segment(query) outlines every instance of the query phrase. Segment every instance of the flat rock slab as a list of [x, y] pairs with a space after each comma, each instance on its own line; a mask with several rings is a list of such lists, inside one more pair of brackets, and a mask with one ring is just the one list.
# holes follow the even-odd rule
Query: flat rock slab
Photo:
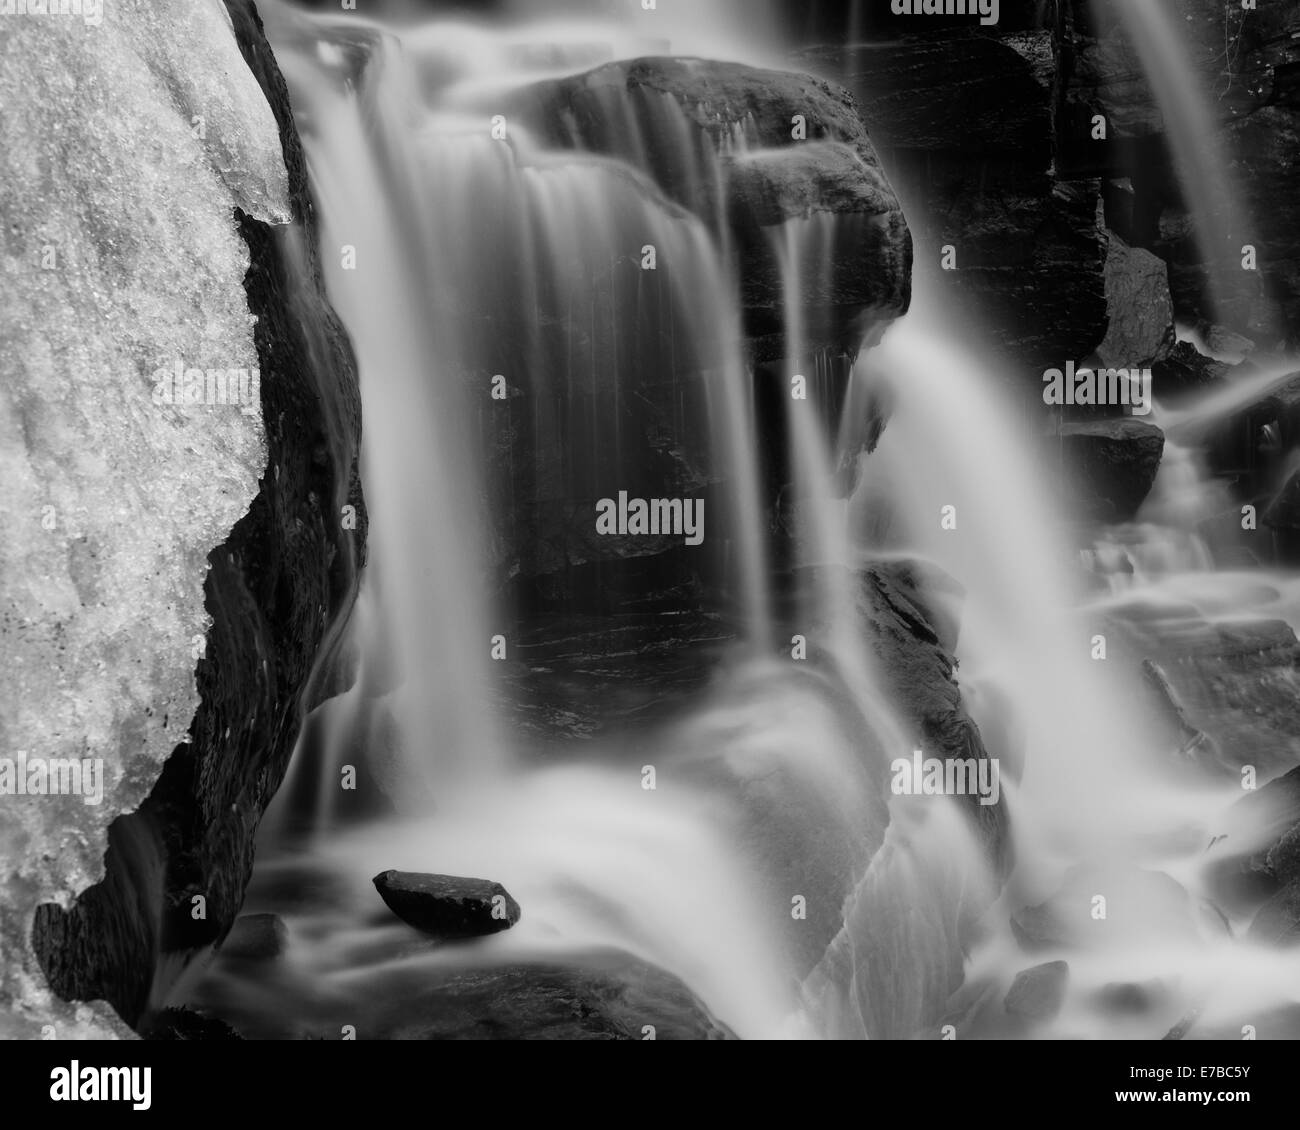
[[489, 880], [389, 870], [377, 875], [373, 881], [382, 898], [392, 911], [405, 922], [424, 932], [444, 938], [464, 938], [488, 935], [507, 929], [520, 920], [521, 908], [501, 884]]

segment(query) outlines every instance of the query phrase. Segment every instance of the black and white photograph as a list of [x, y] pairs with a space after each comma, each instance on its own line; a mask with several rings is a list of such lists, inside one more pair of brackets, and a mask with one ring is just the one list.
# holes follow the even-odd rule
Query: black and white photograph
[[[1032, 1063], [1075, 1065], [1032, 1103], [1238, 1108], [1287, 1078], [1255, 1059], [1300, 1028], [1300, 0], [0, 0], [0, 574], [0, 1038], [44, 1056], [20, 1072], [30, 1111], [168, 1111], [163, 1089], [192, 1074], [221, 1108], [228, 1078], [275, 1067], [253, 1041], [295, 1042], [294, 1072], [393, 1072], [396, 1087], [455, 1086], [457, 1068], [419, 1042], [880, 1041], [875, 1077], [943, 1091], [925, 1065], [977, 1063], [978, 1047], [1015, 1042]], [[495, 1058], [505, 1092], [526, 1079]]]

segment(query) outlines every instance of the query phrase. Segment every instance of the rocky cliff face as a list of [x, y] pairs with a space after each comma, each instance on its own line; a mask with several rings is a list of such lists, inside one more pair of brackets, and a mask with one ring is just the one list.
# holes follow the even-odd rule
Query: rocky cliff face
[[923, 36], [910, 34], [865, 46], [818, 46], [800, 52], [797, 61], [846, 85], [856, 96], [872, 136], [908, 210], [917, 245], [917, 286], [933, 291], [942, 272], [946, 296], [960, 304], [951, 314], [969, 318], [1017, 370], [1028, 374], [1086, 356], [1104, 337], [1107, 319], [1104, 282], [1106, 239], [1098, 214], [1100, 184], [1093, 178], [1066, 179], [1053, 164], [1055, 76], [1051, 33], [1044, 31], [1002, 37], [957, 29]]
[[6, 460], [22, 490], [5, 492], [11, 538], [4, 551], [6, 671], [20, 673], [13, 708], [5, 711], [4, 746], [36, 758], [102, 758], [106, 785], [99, 805], [82, 796], [3, 796], [0, 809], [4, 854], [3, 995], [14, 1034], [35, 1035], [47, 1023], [61, 1036], [120, 1029], [106, 1011], [67, 1007], [58, 1000], [105, 1000], [134, 1025], [195, 949], [224, 937], [243, 896], [257, 823], [286, 769], [315, 660], [349, 609], [364, 548], [365, 519], [356, 472], [360, 408], [350, 349], [318, 285], [311, 200], [286, 94], [249, 1], [189, 5], [116, 4], [95, 29], [74, 21], [12, 21], [0, 49], [6, 88], [32, 92], [3, 123], [3, 180], [34, 191], [4, 194], [5, 273], [29, 298], [0, 312], [8, 350], [2, 407]]
[[[1194, 87], [1208, 94], [1205, 134], [1194, 139], [1228, 187], [1198, 226], [1221, 234], [1209, 250], [1198, 241], [1185, 185], [1181, 185], [1170, 114], [1145, 76], [1146, 70], [1122, 18], [1121, 0], [1085, 4], [1078, 0], [1059, 0], [1056, 32], [1060, 57], [1062, 167], [1108, 178], [1108, 222], [1129, 241], [1152, 250], [1167, 261], [1179, 320], [1195, 324], [1217, 321], [1266, 349], [1294, 343], [1300, 330], [1300, 256], [1295, 209], [1294, 168], [1300, 65], [1300, 12], [1289, 4], [1261, 5], [1253, 10], [1212, 0], [1172, 0], [1166, 8]], [[1095, 115], [1106, 118], [1107, 137], [1099, 141], [1091, 135]], [[1256, 248], [1257, 269], [1242, 269], [1244, 246]], [[1222, 309], [1213, 310], [1212, 290], [1219, 290]]]

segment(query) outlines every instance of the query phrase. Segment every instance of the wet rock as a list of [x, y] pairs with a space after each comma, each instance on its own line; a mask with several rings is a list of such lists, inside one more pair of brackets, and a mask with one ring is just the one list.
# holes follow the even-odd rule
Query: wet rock
[[1063, 455], [1078, 477], [1074, 485], [1085, 493], [1082, 502], [1085, 510], [1095, 516], [1122, 522], [1134, 516], [1154, 485], [1164, 447], [1164, 436], [1159, 427], [1131, 417], [1062, 424], [1059, 433]]
[[[1174, 434], [1174, 440], [1203, 447], [1208, 465], [1216, 473], [1238, 477], [1237, 492], [1245, 499], [1255, 500], [1258, 494], [1274, 487], [1282, 470], [1281, 462], [1286, 453], [1300, 445], [1300, 373], [1280, 374], [1276, 380], [1260, 386], [1258, 393], [1231, 410], [1205, 421], [1192, 421]], [[1256, 372], [1248, 361], [1232, 371], [1235, 379], [1249, 380]]]
[[1111, 232], [1105, 268], [1105, 283], [1108, 317], [1106, 337], [1096, 351], [1103, 366], [1118, 368], [1144, 367], [1164, 358], [1175, 343], [1174, 311], [1168, 285], [1168, 270], [1164, 261], [1145, 249], [1131, 247], [1118, 236]]
[[1069, 966], [1067, 962], [1059, 960], [1041, 964], [1019, 972], [1004, 1000], [1004, 1009], [1010, 1014], [1037, 1021], [1051, 1021], [1059, 1013], [1064, 1001], [1069, 975]]
[[[794, 61], [852, 89], [888, 174], [910, 205], [918, 276], [929, 278], [973, 332], [984, 334], [1028, 377], [1089, 355], [1105, 337], [1107, 314], [1105, 292], [1106, 237], [1100, 221], [1100, 183], [1090, 178], [1069, 182], [1056, 178], [1052, 165], [1054, 84], [1049, 33], [1001, 38], [969, 31], [900, 38], [867, 46], [820, 46], [798, 53]], [[939, 270], [944, 247], [955, 249], [956, 271]]]
[[[922, 562], [897, 561], [867, 565], [860, 573], [860, 604], [886, 693], [914, 744], [930, 757], [980, 764], [998, 758], [998, 796], [995, 803], [981, 803], [989, 798], [970, 793], [956, 799], [966, 815], [971, 841], [978, 844], [985, 878], [973, 882], [960, 865], [922, 866], [925, 877], [919, 881], [932, 893], [917, 905], [904, 890], [894, 894], [866, 883], [847, 904], [853, 911], [845, 920], [852, 937], [877, 936], [877, 920], [894, 922], [895, 944], [910, 945], [925, 971], [923, 992], [878, 985], [863, 993], [862, 1011], [871, 1036], [897, 1036], [927, 1027], [943, 1015], [950, 996], [961, 986], [964, 975], [959, 956], [974, 937], [1009, 868], [1012, 819], [1005, 782], [1015, 776], [1020, 750], [1006, 745], [991, 748], [969, 712], [950, 649], [957, 636], [963, 590], [941, 570]], [[890, 751], [890, 760], [911, 750]]]
[[[800, 234], [807, 244], [797, 261], [803, 264], [803, 357], [824, 348], [854, 354], [864, 340], [878, 335], [889, 322], [906, 311], [910, 298], [912, 251], [907, 225], [878, 166], [865, 166], [862, 158], [851, 146], [834, 142], [814, 142], [787, 149], [740, 156], [730, 162], [728, 217], [738, 245], [747, 330], [758, 361], [782, 358], [790, 346], [785, 340], [786, 294], [781, 255], [772, 245], [782, 227]], [[812, 269], [814, 256], [822, 269]]]
[[1167, 353], [1154, 361], [1152, 386], [1154, 398], [1163, 403], [1173, 403], [1220, 383], [1232, 367], [1200, 353], [1191, 342], [1177, 342], [1171, 346]]
[[1255, 791], [1249, 792], [1230, 809], [1217, 827], [1206, 865], [1206, 883], [1223, 904], [1239, 913], [1274, 895], [1283, 888], [1300, 880], [1300, 767], [1271, 780]]
[[1222, 326], [1212, 325], [1205, 330], [1205, 342], [1209, 350], [1216, 356], [1232, 358], [1236, 361], [1242, 360], [1256, 349], [1255, 342]]
[[278, 957], [285, 951], [288, 940], [288, 929], [278, 915], [271, 913], [255, 913], [242, 915], [238, 918], [220, 949], [222, 957], [250, 960], [262, 960]]
[[[1300, 341], [1300, 193], [1294, 155], [1300, 147], [1300, 106], [1269, 105], [1225, 127], [1224, 141], [1233, 157], [1234, 184], [1238, 193], [1237, 207], [1252, 220], [1250, 238], [1239, 241], [1227, 277], [1231, 285], [1229, 306], [1221, 313], [1230, 328], [1269, 346]], [[1254, 271], [1240, 270], [1240, 246], [1248, 243], [1256, 249], [1257, 265]]]
[[703, 691], [737, 638], [735, 629], [716, 615], [704, 615], [685, 610], [645, 612], [627, 608], [592, 617], [577, 615], [537, 617], [523, 626], [513, 650], [518, 661], [503, 669], [510, 691], [502, 709], [512, 712], [519, 728], [544, 746], [554, 743], [557, 748], [600, 736], [627, 746], [645, 739], [648, 717], [668, 717], [681, 712]]
[[[114, 499], [102, 509], [128, 537], [147, 533], [153, 550], [106, 553], [93, 543], [82, 556], [143, 569], [146, 579], [103, 584], [81, 600], [142, 629], [148, 662], [137, 664], [121, 651], [102, 667], [112, 686], [78, 693], [91, 704], [104, 694], [125, 712], [115, 723], [107, 715], [89, 728], [98, 748], [141, 751], [119, 767], [112, 802], [84, 811], [111, 820], [106, 855], [99, 834], [82, 837], [88, 870], [67, 849], [66, 829], [49, 855], [51, 876], [30, 889], [40, 897], [81, 892], [74, 902], [42, 902], [31, 921], [31, 945], [52, 990], [64, 999], [105, 998], [128, 1023], [137, 1023], [152, 993], [163, 995], [191, 952], [216, 943], [236, 918], [251, 869], [258, 823], [284, 775], [302, 713], [317, 701], [308, 679], [323, 642], [352, 603], [367, 530], [357, 471], [360, 403], [350, 346], [326, 299], [315, 255], [316, 234], [303, 157], [286, 90], [250, 2], [229, 0], [229, 17], [205, 4], [154, 21], [145, 7], [130, 8], [95, 33], [93, 57], [67, 66], [103, 75], [90, 83], [109, 109], [73, 118], [114, 127], [80, 144], [63, 136], [50, 173], [112, 222], [61, 277], [71, 280], [90, 263], [111, 264], [116, 280], [96, 293], [129, 295], [152, 329], [176, 327], [167, 355], [258, 366], [265, 445], [255, 456], [224, 439], [219, 415], [166, 423], [184, 449], [183, 472], [145, 447], [96, 440], [74, 427], [82, 452], [130, 452], [129, 466], [88, 468]], [[140, 388], [116, 397], [96, 415], [125, 434], [153, 419], [154, 404], [128, 413], [122, 407], [151, 392], [142, 377], [158, 365], [152, 345], [127, 360], [91, 361], [97, 371], [127, 373]], [[196, 162], [158, 161], [157, 166], [189, 169], [185, 183], [151, 205], [130, 196], [165, 186], [137, 175], [153, 145], [173, 155], [197, 144]], [[73, 23], [59, 20], [39, 27], [40, 44], [22, 47], [17, 24], [3, 40], [4, 66], [30, 59], [48, 76], [52, 36]], [[166, 530], [192, 512], [205, 530], [195, 544], [167, 552], [168, 566], [150, 564]], [[223, 122], [215, 152], [207, 154], [192, 133], [191, 110]], [[278, 201], [259, 199], [259, 169], [270, 158], [288, 189]], [[123, 499], [176, 502], [179, 511], [122, 517]], [[143, 216], [167, 219], [164, 254], [150, 253]], [[150, 597], [175, 603], [183, 632], [148, 612]], [[190, 280], [208, 278], [237, 302], [190, 294]], [[229, 317], [241, 330], [224, 348], [204, 335]], [[171, 672], [164, 681], [193, 679], [193, 694], [178, 697], [145, 671]], [[94, 176], [86, 185], [63, 164], [89, 154]], [[209, 200], [214, 185], [224, 182], [236, 199]], [[204, 609], [211, 619], [196, 666], [193, 640], [205, 632]], [[254, 148], [246, 160], [228, 147], [242, 138]], [[80, 332], [81, 350], [111, 338]], [[102, 317], [126, 325], [133, 314], [103, 310]], [[357, 516], [356, 529], [343, 529], [345, 505]], [[204, 499], [221, 495], [220, 523]], [[96, 876], [102, 856], [103, 881], [82, 891], [85, 881]], [[226, 171], [203, 169], [225, 152]], [[197, 895], [205, 899], [206, 918], [192, 914]], [[152, 69], [157, 74], [138, 91], [131, 84]], [[216, 54], [205, 62], [195, 59], [200, 43]], [[34, 840], [21, 856], [42, 857]], [[126, 636], [104, 632], [119, 650]], [[147, 486], [155, 471], [166, 486]]]
[[[864, 609], [871, 625], [871, 636], [894, 701], [903, 717], [913, 724], [928, 756], [977, 760], [999, 755], [986, 750], [978, 727], [967, 711], [955, 676], [956, 664], [951, 649], [957, 635], [961, 588], [942, 571], [917, 561], [870, 564], [861, 574]], [[1005, 803], [981, 805], [978, 797], [970, 796], [968, 810], [996, 869], [1005, 863], [1009, 820]]]
[[405, 1014], [384, 1034], [390, 1039], [643, 1040], [732, 1040], [736, 1036], [705, 1007], [686, 985], [670, 974], [627, 955], [609, 954], [567, 966], [519, 965], [460, 972], [438, 978], [403, 1010]]
[[[517, 955], [508, 962], [458, 965], [419, 959], [419, 952], [400, 945], [386, 954], [377, 954], [323, 990], [321, 978], [291, 979], [267, 964], [241, 963], [203, 981], [196, 987], [194, 1007], [225, 1019], [247, 1039], [337, 1040], [345, 1024], [362, 1040], [420, 1039], [437, 1040], [687, 1040], [736, 1039], [734, 1033], [677, 977], [631, 954], [610, 949], [576, 951], [558, 955]], [[460, 952], [478, 958], [482, 950]]]
[[1246, 935], [1248, 941], [1270, 946], [1291, 947], [1300, 946], [1300, 880], [1290, 884], [1272, 896], [1258, 912], [1252, 921]]
[[383, 900], [395, 914], [409, 924], [427, 933], [448, 939], [482, 936], [506, 930], [520, 920], [520, 906], [499, 883], [487, 880], [389, 870], [375, 877], [373, 881]]
[[1187, 725], [1213, 739], [1193, 752], [1196, 762], [1204, 768], [1237, 777], [1242, 766], [1253, 765], [1260, 780], [1288, 771], [1300, 760], [1300, 644], [1290, 626], [1282, 621], [1207, 622], [1195, 619], [1129, 625], [1141, 652], [1158, 664], [1176, 695]]
[[1144, 659], [1141, 666], [1142, 674], [1155, 699], [1157, 707], [1167, 724], [1182, 756], [1217, 758], [1220, 752], [1214, 747], [1212, 738], [1192, 724], [1182, 703], [1164, 670], [1157, 664], [1148, 659]]
[[1300, 563], [1300, 473], [1291, 475], [1277, 492], [1261, 514], [1261, 521], [1276, 532], [1279, 556], [1287, 564]]
[[[1059, 121], [1062, 163], [1067, 170], [1131, 177], [1135, 190], [1132, 236], [1170, 263], [1170, 285], [1180, 322], [1223, 322], [1235, 331], [1274, 347], [1296, 338], [1300, 260], [1293, 154], [1300, 134], [1295, 98], [1299, 17], [1288, 4], [1254, 11], [1212, 0], [1177, 0], [1168, 5], [1171, 31], [1179, 39], [1179, 65], [1204, 98], [1208, 121], [1194, 142], [1211, 155], [1212, 173], [1197, 175], [1202, 182], [1224, 174], [1226, 192], [1209, 183], [1189, 187], [1169, 156], [1170, 118], [1147, 77], [1147, 68], [1122, 19], [1124, 0], [1064, 0], [1057, 32], [1063, 92]], [[1208, 261], [1197, 231], [1242, 232], [1215, 248]], [[1211, 208], [1190, 205], [1186, 198], [1198, 191], [1217, 198]], [[1092, 120], [1098, 113], [1107, 120], [1107, 139], [1092, 138]], [[1243, 270], [1241, 260], [1246, 244], [1256, 248], [1256, 270]], [[1250, 217], [1249, 225], [1230, 214]], [[1219, 309], [1211, 308], [1216, 291]]]
[[[512, 94], [507, 107], [548, 145], [615, 155], [647, 173], [668, 195], [712, 225], [723, 211], [735, 237], [747, 331], [758, 360], [778, 359], [788, 352], [780, 310], [783, 297], [779, 251], [773, 245], [788, 224], [806, 233], [810, 254], [829, 257], [832, 267], [825, 290], [806, 296], [806, 354], [827, 348], [856, 352], [863, 333], [879, 330], [907, 310], [910, 299], [911, 241], [901, 210], [852, 97], [844, 90], [812, 76], [699, 59], [644, 58], [608, 64], [583, 74], [534, 84]], [[799, 116], [806, 124], [806, 138], [794, 139], [791, 124]], [[718, 181], [707, 171], [719, 163], [725, 199], [718, 199]]]

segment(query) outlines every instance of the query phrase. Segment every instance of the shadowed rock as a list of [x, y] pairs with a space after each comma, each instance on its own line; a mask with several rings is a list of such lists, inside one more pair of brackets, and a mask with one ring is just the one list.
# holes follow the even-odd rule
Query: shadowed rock
[[382, 898], [398, 917], [420, 930], [443, 938], [452, 939], [489, 935], [507, 929], [519, 920], [521, 912], [519, 905], [499, 883], [487, 880], [389, 870], [375, 877], [373, 881]]
[[1266, 945], [1292, 947], [1300, 946], [1300, 881], [1296, 881], [1274, 895], [1258, 912], [1247, 931], [1247, 940]]
[[536, 83], [513, 93], [507, 107], [546, 145], [617, 156], [650, 176], [667, 195], [715, 227], [724, 215], [737, 253], [747, 332], [758, 360], [778, 359], [788, 352], [781, 311], [784, 298], [778, 244], [787, 225], [831, 266], [825, 288], [804, 295], [806, 354], [828, 347], [855, 352], [864, 333], [879, 330], [906, 311], [910, 302], [911, 240], [899, 203], [887, 179], [852, 95], [834, 84], [808, 75], [692, 58], [644, 58], [607, 64], [580, 75]]
[[518, 965], [459, 972], [443, 977], [421, 992], [386, 1034], [391, 1039], [648, 1040], [735, 1040], [734, 1034], [711, 1014], [685, 984], [669, 974], [626, 954], [592, 955], [582, 962], [560, 966]]
[[[1054, 73], [1051, 34], [1044, 32], [999, 38], [969, 30], [848, 46], [818, 46], [796, 54], [795, 62], [848, 87], [857, 98], [883, 164], [906, 203], [917, 249], [917, 273], [930, 279], [972, 331], [982, 333], [1027, 375], [1088, 356], [1104, 338], [1107, 321], [1105, 286], [1106, 236], [1099, 217], [1100, 182], [1059, 180], [1053, 166]], [[955, 270], [938, 270], [945, 247], [955, 250]]]
[[1064, 456], [1077, 474], [1076, 488], [1086, 492], [1082, 503], [1094, 515], [1112, 520], [1127, 520], [1135, 514], [1154, 484], [1164, 447], [1164, 435], [1157, 426], [1130, 417], [1063, 424], [1059, 431]]
[[1161, 402], [1173, 403], [1220, 383], [1233, 366], [1200, 353], [1191, 342], [1178, 342], [1152, 364], [1153, 376], [1153, 395]]
[[1005, 1010], [1010, 1014], [1032, 1020], [1047, 1021], [1053, 1019], [1059, 1013], [1064, 1001], [1070, 967], [1067, 962], [1059, 960], [1041, 964], [1022, 971], [1016, 977], [1004, 1001]]
[[1163, 358], [1175, 343], [1174, 310], [1168, 282], [1168, 269], [1164, 261], [1145, 249], [1131, 247], [1118, 236], [1111, 232], [1105, 268], [1105, 286], [1109, 322], [1105, 338], [1096, 351], [1104, 366], [1120, 368], [1143, 367]]
[[1271, 897], [1287, 886], [1300, 881], [1300, 768], [1296, 768], [1247, 794], [1227, 811], [1221, 824], [1217, 826], [1206, 866], [1207, 883], [1224, 905], [1238, 912]]

